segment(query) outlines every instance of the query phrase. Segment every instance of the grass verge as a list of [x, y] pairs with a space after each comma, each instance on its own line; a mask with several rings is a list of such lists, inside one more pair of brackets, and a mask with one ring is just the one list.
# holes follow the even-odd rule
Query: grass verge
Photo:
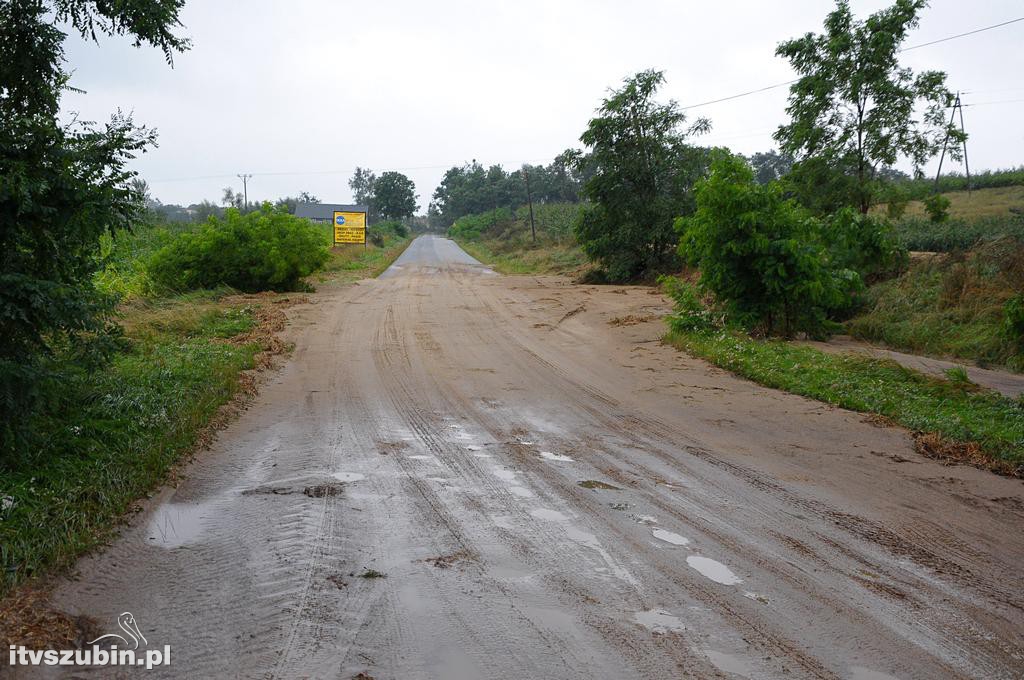
[[856, 338], [883, 343], [893, 348], [940, 357], [950, 356], [974, 361], [980, 365], [1005, 366], [1018, 371], [1024, 368], [1024, 359], [1019, 355], [1017, 343], [1004, 332], [1004, 305], [1017, 291], [1024, 290], [1024, 247], [1015, 239], [1004, 238], [986, 243], [971, 251], [919, 259], [898, 277], [875, 284], [866, 291], [864, 309], [846, 324], [847, 331]]
[[365, 247], [361, 245], [334, 246], [331, 250], [331, 258], [325, 266], [316, 276], [317, 282], [350, 283], [360, 279], [376, 277], [386, 269], [410, 244], [413, 237], [400, 238], [389, 235], [381, 247], [368, 242]]
[[915, 440], [919, 452], [951, 462], [971, 464], [1008, 476], [1024, 477], [1024, 409], [1017, 403], [971, 384], [934, 378], [903, 367], [892, 361], [849, 355], [834, 355], [776, 340], [756, 340], [744, 335], [721, 331], [693, 332], [670, 331], [665, 339], [676, 347], [757, 383], [856, 411], [880, 415], [915, 432]]
[[455, 239], [465, 251], [478, 260], [504, 274], [569, 274], [579, 272], [589, 264], [581, 249], [573, 242], [542, 242], [536, 245], [528, 242], [508, 241], [496, 239], [483, 241]]

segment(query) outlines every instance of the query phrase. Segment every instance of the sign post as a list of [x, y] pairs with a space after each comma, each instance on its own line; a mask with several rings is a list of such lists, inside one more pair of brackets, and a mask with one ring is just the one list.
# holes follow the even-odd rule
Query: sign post
[[366, 213], [360, 212], [334, 211], [333, 216], [334, 240], [335, 245], [342, 244], [361, 244], [366, 245]]

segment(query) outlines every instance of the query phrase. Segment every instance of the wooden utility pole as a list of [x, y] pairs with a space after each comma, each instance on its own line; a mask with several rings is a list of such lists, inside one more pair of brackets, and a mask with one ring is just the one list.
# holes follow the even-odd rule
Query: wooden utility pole
[[532, 196], [530, 188], [528, 172], [524, 166], [522, 171], [525, 179], [528, 202], [531, 227], [532, 241], [536, 244], [536, 234], [534, 218], [534, 213], [532, 203]]
[[248, 212], [247, 187], [247, 179], [252, 177], [252, 174], [238, 174], [237, 176], [243, 181], [243, 185], [244, 207], [243, 212]]

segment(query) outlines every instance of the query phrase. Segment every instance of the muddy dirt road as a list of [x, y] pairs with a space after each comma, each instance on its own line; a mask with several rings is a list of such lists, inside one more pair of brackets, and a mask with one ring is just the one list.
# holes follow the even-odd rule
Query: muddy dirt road
[[111, 624], [120, 612], [132, 611], [150, 645], [172, 645], [172, 667], [152, 672], [180, 677], [457, 678], [886, 678], [1020, 677], [1024, 668], [1024, 495], [1021, 483], [969, 468], [942, 466], [915, 454], [905, 431], [871, 425], [862, 416], [752, 385], [659, 344], [666, 302], [648, 289], [578, 286], [556, 277], [503, 277], [490, 272], [445, 239], [425, 235], [380, 279], [325, 293], [293, 313], [294, 356], [263, 388], [260, 396], [185, 473], [184, 482], [154, 499], [104, 554], [82, 561], [77, 577], [57, 590], [57, 605]]

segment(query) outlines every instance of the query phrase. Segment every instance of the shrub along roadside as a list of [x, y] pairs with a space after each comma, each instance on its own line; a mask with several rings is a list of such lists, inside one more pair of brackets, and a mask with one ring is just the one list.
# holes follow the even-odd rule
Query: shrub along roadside
[[147, 265], [148, 273], [155, 284], [170, 290], [182, 291], [226, 285], [247, 292], [266, 290], [286, 291], [298, 289], [302, 280], [329, 260], [328, 250], [319, 230], [308, 221], [288, 214], [284, 208], [274, 209], [268, 202], [260, 210], [244, 215], [234, 209], [229, 209], [222, 220], [214, 217], [197, 231], [183, 232], [151, 256]]
[[[920, 452], [990, 469], [1000, 474], [1024, 477], [1024, 411], [1019, 404], [993, 392], [972, 385], [933, 378], [901, 366], [895, 362], [851, 355], [835, 355], [777, 340], [755, 340], [744, 334], [723, 330], [687, 330], [680, 328], [669, 331], [665, 339], [675, 347], [765, 386], [790, 392], [852, 410], [881, 415], [920, 434], [915, 437]], [[943, 445], [943, 439], [959, 446]]]

